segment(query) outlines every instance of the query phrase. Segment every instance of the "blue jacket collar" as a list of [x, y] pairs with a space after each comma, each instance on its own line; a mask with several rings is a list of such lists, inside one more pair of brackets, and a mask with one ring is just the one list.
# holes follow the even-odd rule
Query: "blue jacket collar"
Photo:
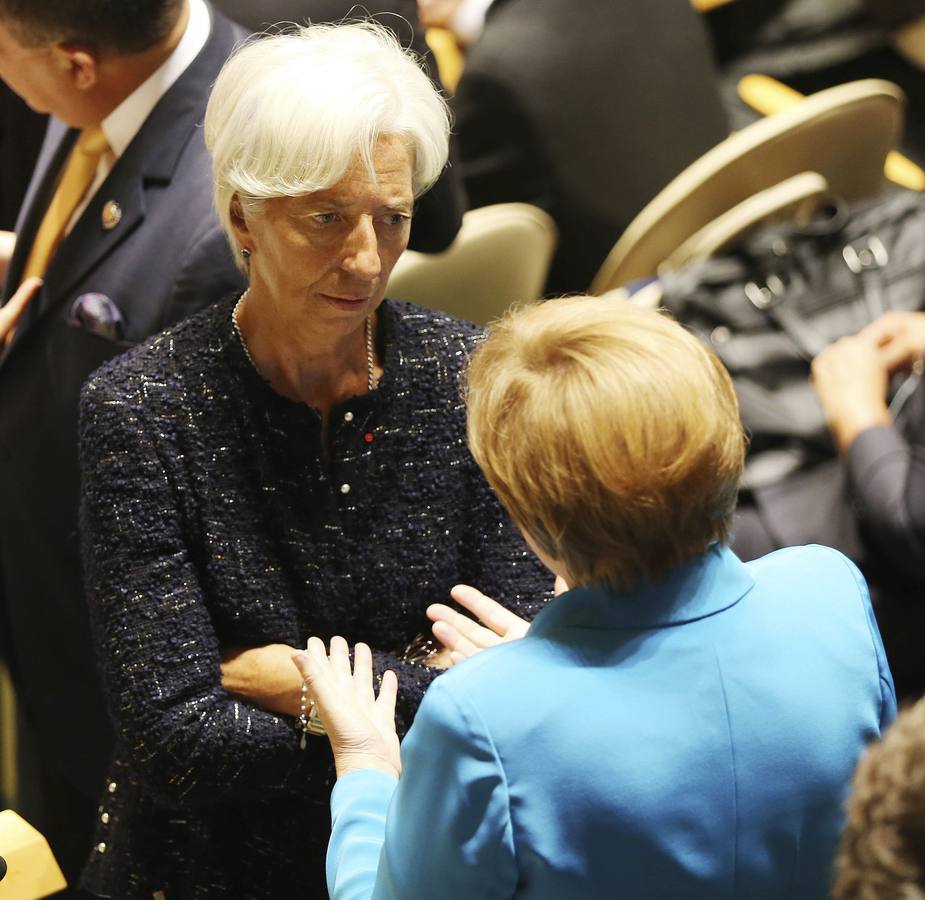
[[704, 554], [678, 567], [660, 584], [645, 583], [634, 591], [622, 592], [600, 585], [573, 589], [553, 600], [538, 614], [530, 628], [530, 635], [542, 635], [561, 627], [650, 629], [683, 624], [716, 614], [734, 605], [752, 589], [754, 580], [747, 567], [726, 546], [714, 545]]

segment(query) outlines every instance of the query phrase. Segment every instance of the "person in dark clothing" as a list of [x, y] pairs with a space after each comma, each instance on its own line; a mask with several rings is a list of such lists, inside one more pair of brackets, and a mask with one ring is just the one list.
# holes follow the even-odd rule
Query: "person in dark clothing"
[[[922, 637], [925, 632], [925, 449], [925, 386], [919, 381], [925, 349], [925, 312], [893, 312], [886, 314], [854, 336], [838, 340], [815, 359], [812, 371], [816, 391], [827, 417], [840, 458], [820, 464], [793, 477], [757, 490], [749, 503], [741, 504], [737, 512], [734, 547], [743, 558], [753, 559], [779, 547], [813, 542], [831, 545], [845, 552], [861, 567], [869, 584], [900, 699], [913, 699], [925, 691]], [[910, 376], [889, 406], [886, 399], [891, 379], [897, 375]]]
[[721, 74], [721, 89], [733, 128], [740, 129], [760, 116], [739, 99], [737, 89], [741, 77], [754, 73], [768, 75], [805, 95], [859, 79], [882, 78], [900, 85], [906, 96], [906, 125], [898, 148], [920, 166], [925, 166], [925, 65], [920, 52], [911, 56], [906, 50], [904, 31], [925, 13], [924, 0], [740, 0], [716, 8], [705, 17], [714, 45]]
[[312, 735], [312, 701], [289, 659], [309, 636], [344, 633], [373, 645], [376, 670], [395, 669], [400, 677], [399, 722], [407, 729], [427, 685], [446, 663], [446, 654], [409, 651], [427, 630], [426, 607], [462, 581], [485, 586], [523, 615], [534, 613], [551, 581], [514, 530], [465, 447], [465, 416], [457, 379], [481, 331], [446, 315], [383, 299], [390, 270], [407, 243], [414, 198], [433, 182], [446, 162], [448, 121], [445, 105], [423, 72], [385, 28], [365, 24], [313, 27], [252, 43], [232, 57], [216, 83], [204, 124], [214, 170], [216, 206], [250, 286], [98, 371], [83, 389], [81, 436], [85, 569], [97, 650], [118, 738], [93, 857], [84, 881], [97, 894], [131, 900], [157, 894], [184, 898], [325, 897], [324, 852], [329, 832], [328, 798], [334, 774], [328, 744]]
[[243, 31], [199, 0], [0, 0], [0, 75], [36, 112], [50, 114], [47, 134], [18, 218], [13, 257], [3, 258], [12, 241], [0, 241], [0, 260], [8, 266], [2, 300], [16, 309], [23, 285], [43, 281], [0, 353], [0, 647], [13, 676], [21, 715], [31, 732], [29, 771], [23, 770], [18, 810], [45, 834], [69, 882], [75, 882], [90, 850], [100, 788], [112, 749], [112, 732], [97, 676], [81, 573], [77, 526], [79, 494], [77, 415], [80, 386], [102, 362], [233, 290], [242, 283], [212, 207], [208, 161], [201, 125], [210, 86]]
[[616, 240], [635, 216], [671, 179], [729, 134], [703, 26], [687, 0], [659, 0], [643, 3], [590, 0], [577, 4], [562, 0], [493, 0], [481, 36], [468, 53], [454, 99], [461, 150], [461, 168], [470, 208], [515, 201], [533, 203], [554, 217], [561, 236], [546, 288], [552, 294], [585, 291]]

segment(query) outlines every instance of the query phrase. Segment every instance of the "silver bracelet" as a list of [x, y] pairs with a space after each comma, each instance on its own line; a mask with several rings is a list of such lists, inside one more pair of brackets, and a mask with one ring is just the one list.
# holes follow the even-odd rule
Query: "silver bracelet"
[[315, 699], [308, 700], [308, 687], [306, 682], [303, 678], [300, 696], [300, 713], [298, 719], [301, 734], [299, 744], [301, 750], [305, 750], [308, 735], [322, 736], [326, 735], [325, 727], [318, 714]]
[[398, 657], [400, 662], [426, 666], [431, 659], [439, 653], [442, 648], [427, 633], [421, 633], [416, 636], [404, 649]]
[[300, 745], [300, 749], [304, 750], [307, 742], [308, 727], [307, 692], [307, 684], [303, 679], [300, 698], [300, 708], [299, 723], [301, 730]]

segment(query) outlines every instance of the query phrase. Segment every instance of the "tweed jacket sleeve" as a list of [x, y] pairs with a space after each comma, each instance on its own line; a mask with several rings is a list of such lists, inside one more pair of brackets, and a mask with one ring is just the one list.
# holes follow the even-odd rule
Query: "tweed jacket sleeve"
[[149, 427], [145, 406], [114, 391], [105, 379], [91, 378], [85, 387], [81, 407], [81, 461], [84, 475], [81, 515], [85, 577], [97, 655], [110, 712], [132, 764], [158, 801], [168, 806], [185, 806], [308, 789], [313, 770], [318, 771], [317, 753], [329, 754], [326, 742], [315, 741], [301, 752], [291, 719], [260, 710], [228, 694], [221, 686], [219, 645], [186, 534], [185, 519], [195, 514], [183, 473], [183, 461], [170, 436]]

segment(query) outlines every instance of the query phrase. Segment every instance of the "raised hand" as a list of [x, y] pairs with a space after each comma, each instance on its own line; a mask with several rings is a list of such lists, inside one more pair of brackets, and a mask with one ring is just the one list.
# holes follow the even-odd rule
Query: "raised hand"
[[427, 616], [433, 622], [432, 631], [435, 637], [449, 650], [451, 663], [455, 664], [485, 648], [523, 637], [529, 627], [529, 623], [471, 586], [458, 584], [450, 592], [454, 600], [475, 617], [476, 621], [444, 604], [432, 604], [426, 611]]
[[338, 778], [354, 770], [373, 769], [398, 777], [401, 772], [399, 741], [394, 722], [397, 682], [395, 674], [390, 671], [384, 673], [377, 698], [373, 688], [372, 659], [370, 648], [361, 642], [355, 646], [352, 671], [348, 645], [342, 637], [332, 637], [328, 655], [322, 640], [314, 637], [309, 640], [307, 649], [293, 655], [292, 660], [302, 674], [332, 747]]

